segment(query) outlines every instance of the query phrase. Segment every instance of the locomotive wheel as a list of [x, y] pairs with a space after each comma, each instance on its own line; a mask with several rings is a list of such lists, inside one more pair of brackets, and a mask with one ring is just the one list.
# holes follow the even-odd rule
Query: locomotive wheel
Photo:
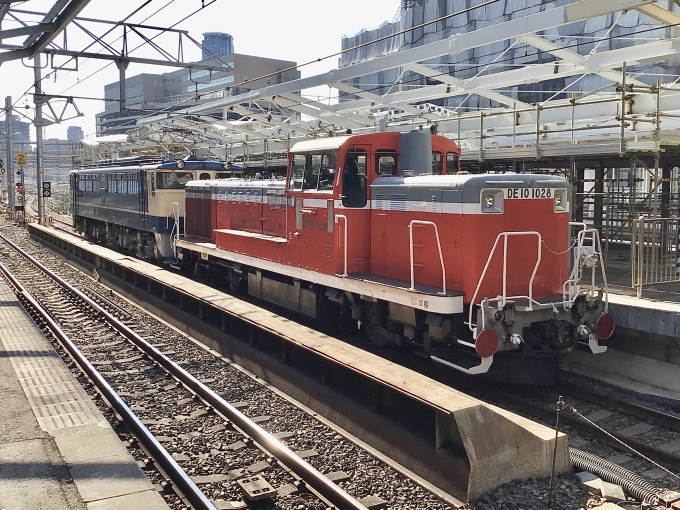
[[230, 291], [235, 294], [239, 294], [242, 288], [243, 279], [239, 274], [233, 273], [228, 277], [228, 283]]
[[388, 339], [383, 335], [382, 335], [380, 330], [384, 328], [382, 328], [369, 323], [366, 328], [368, 337], [371, 342], [375, 345], [379, 347], [383, 347], [389, 343]]
[[391, 342], [386, 334], [385, 336], [386, 330], [383, 328], [387, 321], [387, 304], [380, 302], [378, 303], [367, 303], [365, 315], [366, 323], [366, 329], [369, 340], [376, 346], [382, 347]]

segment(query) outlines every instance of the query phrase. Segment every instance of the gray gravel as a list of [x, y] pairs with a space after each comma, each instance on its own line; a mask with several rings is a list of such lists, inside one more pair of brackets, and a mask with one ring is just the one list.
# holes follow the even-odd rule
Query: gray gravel
[[594, 503], [596, 499], [590, 497], [587, 491], [580, 486], [574, 476], [570, 474], [556, 477], [553, 487], [552, 508], [548, 505], [550, 483], [550, 479], [534, 479], [506, 484], [470, 504], [470, 509], [485, 510], [545, 510], [549, 508], [564, 510], [578, 510], [588, 508], [588, 502]]

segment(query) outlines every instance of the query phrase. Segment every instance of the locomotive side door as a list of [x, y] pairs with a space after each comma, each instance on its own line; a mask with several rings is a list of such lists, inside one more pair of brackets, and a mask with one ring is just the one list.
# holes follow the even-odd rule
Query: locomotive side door
[[[147, 171], [143, 170], [139, 170], [138, 175], [138, 188], [139, 210], [139, 218], [141, 225], [141, 227], [144, 231], [146, 228], [146, 214], [148, 210], [147, 177]], [[154, 175], [150, 171], [149, 174]]]
[[[335, 239], [337, 267], [336, 272], [344, 273], [345, 252], [347, 255], [347, 273], [368, 273], [370, 269], [370, 241], [371, 237], [370, 218], [370, 208], [369, 163], [370, 145], [354, 145], [345, 152], [339, 186], [340, 194], [334, 213], [339, 219], [335, 231]], [[347, 247], [343, 244], [347, 238]]]
[[76, 216], [79, 215], [79, 209], [78, 205], [79, 203], [78, 199], [79, 193], [79, 189], [78, 174], [74, 172], [70, 174], [71, 187], [72, 197], [71, 195], [72, 203], [72, 213], [74, 228], [76, 224]]
[[324, 149], [292, 154], [291, 169], [289, 177], [287, 198], [288, 202], [287, 212], [288, 232], [288, 264], [319, 272], [334, 273], [333, 256], [333, 228], [333, 192], [335, 179], [337, 172], [337, 151]]

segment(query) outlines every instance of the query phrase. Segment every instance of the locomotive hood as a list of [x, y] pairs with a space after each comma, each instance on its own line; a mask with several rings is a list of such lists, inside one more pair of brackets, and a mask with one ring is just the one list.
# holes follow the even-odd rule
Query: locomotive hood
[[549, 189], [570, 190], [567, 178], [528, 174], [505, 173], [507, 174], [489, 174], [423, 175], [412, 177], [394, 176], [382, 176], [374, 181], [371, 186], [372, 193], [374, 200], [377, 195], [397, 194], [395, 193], [407, 194], [406, 200], [423, 200], [430, 201], [432, 197], [432, 192], [436, 190], [444, 193], [442, 201], [474, 203], [479, 202], [482, 191], [491, 189], [502, 191], [505, 196], [511, 196], [519, 189]]

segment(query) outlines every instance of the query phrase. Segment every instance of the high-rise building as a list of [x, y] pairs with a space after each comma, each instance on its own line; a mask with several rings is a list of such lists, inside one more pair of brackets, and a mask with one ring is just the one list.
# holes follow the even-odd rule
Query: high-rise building
[[84, 137], [84, 133], [81, 127], [77, 126], [69, 126], [67, 129], [67, 139], [70, 141], [78, 141], [83, 139]]
[[[21, 121], [19, 115], [12, 115], [12, 125], [13, 137], [14, 141], [22, 141], [26, 142], [30, 140], [30, 123]], [[4, 118], [0, 123], [0, 141], [5, 141], [5, 123]]]
[[207, 59], [215, 57], [219, 57], [233, 54], [234, 52], [233, 38], [230, 34], [217, 32], [209, 32], [203, 34], [203, 38], [202, 47], [203, 45], [202, 59]]
[[[352, 36], [343, 36], [341, 43], [343, 52], [339, 60], [340, 68], [381, 56], [410, 49], [487, 27], [566, 4], [572, 4], [577, 0], [532, 0], [528, 2], [502, 0], [488, 5], [476, 0], [465, 4], [470, 8], [461, 10], [461, 3], [456, 0], [402, 0], [398, 21], [384, 23], [378, 27], [363, 30]], [[592, 51], [602, 52], [639, 44], [661, 32], [651, 30], [666, 30], [653, 19], [641, 12], [631, 9], [618, 19], [616, 14], [563, 25], [545, 32], [547, 44], [585, 55]], [[482, 73], [487, 74], [510, 71], [525, 66], [555, 61], [556, 69], [560, 62], [550, 53], [518, 41], [504, 40], [430, 59], [427, 63], [429, 67], [443, 76], [450, 75], [462, 80], [472, 79]], [[589, 92], [612, 83], [595, 72], [581, 77], [573, 76], [544, 80], [537, 84], [529, 80], [525, 83], [505, 87], [497, 91], [525, 103], [539, 103], [552, 96], [556, 99], [570, 99], [572, 92]], [[443, 81], [396, 67], [368, 75], [353, 78], [351, 85], [381, 95], [394, 90], [395, 85], [409, 87], [432, 85]], [[644, 71], [644, 75], [635, 78], [652, 86], [660, 75], [679, 75], [680, 66], [676, 60], [644, 62], [633, 67], [629, 61], [628, 72]], [[461, 93], [460, 95], [429, 101], [437, 105], [464, 111], [499, 106], [497, 102], [483, 96]], [[352, 98], [351, 94], [340, 92], [341, 100]]]

